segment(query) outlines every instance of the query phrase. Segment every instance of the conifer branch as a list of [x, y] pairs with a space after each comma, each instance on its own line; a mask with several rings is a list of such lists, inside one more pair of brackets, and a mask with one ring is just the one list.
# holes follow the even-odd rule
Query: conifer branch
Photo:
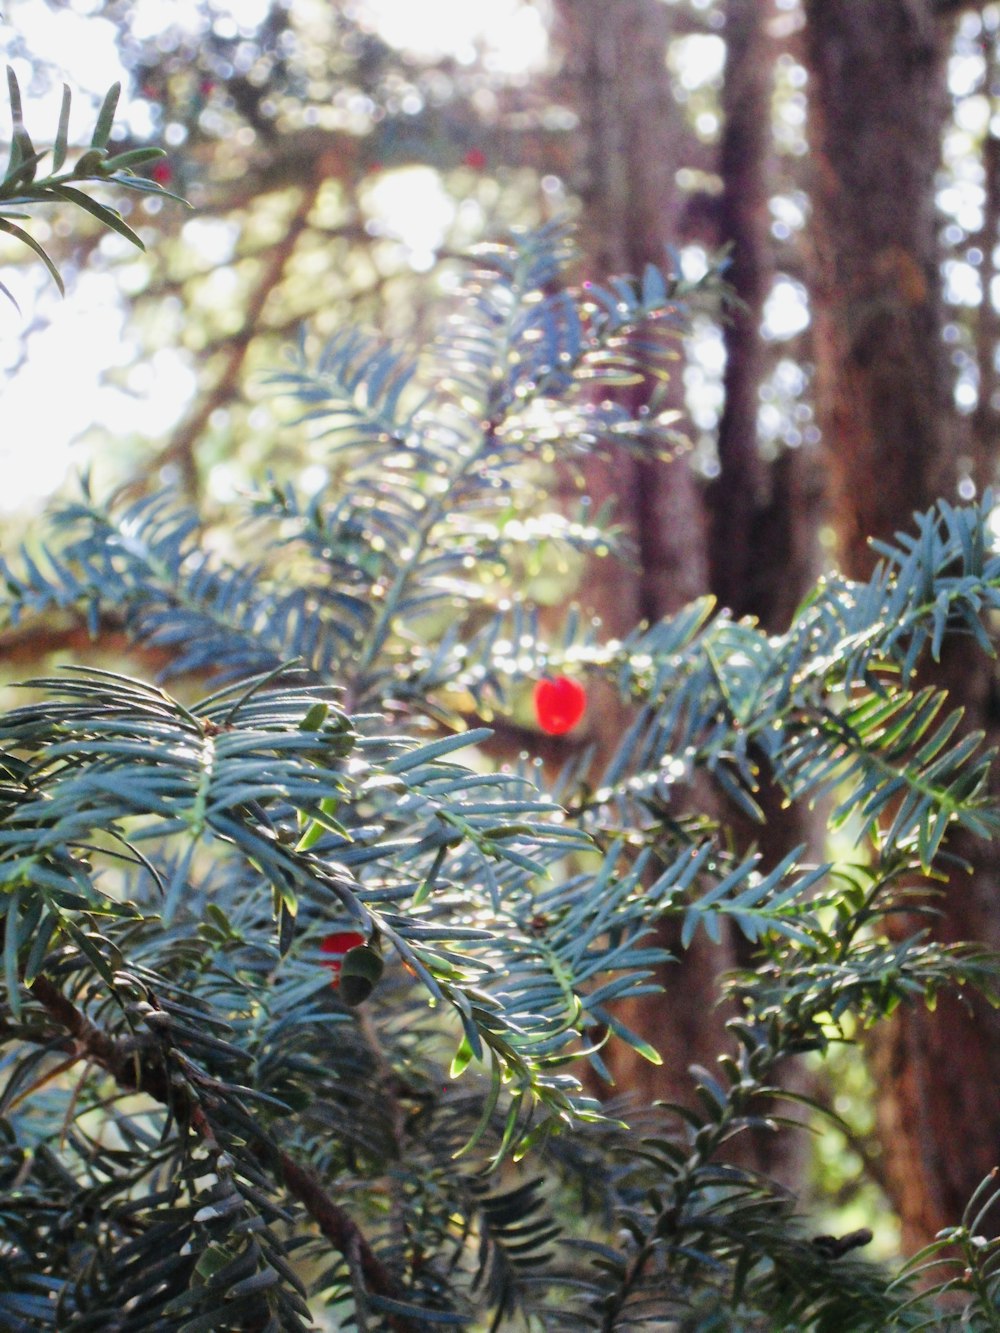
[[[218, 1148], [209, 1120], [190, 1088], [174, 1086], [153, 1041], [116, 1039], [93, 1022], [46, 976], [39, 976], [30, 984], [29, 991], [72, 1039], [62, 1049], [72, 1050], [78, 1060], [90, 1063], [108, 1072], [123, 1090], [141, 1092], [172, 1110], [181, 1124], [187, 1123], [214, 1148]], [[251, 1147], [260, 1160], [274, 1166], [292, 1196], [299, 1201], [330, 1243], [345, 1258], [356, 1257], [370, 1293], [405, 1302], [406, 1294], [383, 1263], [379, 1260], [359, 1227], [320, 1185], [313, 1174], [262, 1136]], [[402, 1315], [391, 1315], [388, 1324], [401, 1333], [417, 1333], [417, 1324]]]

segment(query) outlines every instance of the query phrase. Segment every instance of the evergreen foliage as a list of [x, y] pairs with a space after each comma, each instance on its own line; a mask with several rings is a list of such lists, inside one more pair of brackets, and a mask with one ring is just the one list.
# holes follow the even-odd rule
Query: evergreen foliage
[[[526, 557], [563, 551], [606, 556], [620, 541], [607, 514], [556, 512], [546, 494], [551, 470], [612, 442], [654, 456], [675, 446], [669, 417], [616, 404], [615, 387], [663, 374], [694, 289], [651, 267], [641, 279], [572, 288], [569, 235], [558, 225], [481, 251], [433, 346], [416, 362], [354, 331], [314, 350], [306, 339], [275, 385], [293, 400], [329, 463], [330, 484], [311, 497], [272, 477], [245, 504], [245, 526], [223, 532], [167, 495], [104, 502], [88, 490], [53, 514], [45, 538], [1, 563], [5, 625], [56, 612], [84, 617], [96, 638], [118, 626], [166, 662], [160, 684], [82, 666], [30, 683], [26, 702], [0, 716], [0, 879], [4, 917], [0, 1077], [0, 1323], [12, 1330], [308, 1329], [311, 1311], [358, 1329], [875, 1329], [998, 1326], [997, 1244], [980, 1235], [996, 1186], [988, 1184], [935, 1252], [895, 1276], [856, 1256], [865, 1236], [815, 1238], [786, 1191], [734, 1163], [726, 1145], [750, 1129], [800, 1133], [774, 1111], [783, 1063], [955, 986], [997, 997], [997, 960], [975, 944], [940, 945], [923, 932], [913, 887], [955, 872], [954, 832], [994, 837], [1000, 819], [986, 792], [990, 755], [918, 669], [958, 635], [972, 652], [991, 652], [990, 617], [1000, 605], [1000, 558], [990, 541], [990, 502], [920, 515], [867, 584], [822, 580], [782, 637], [699, 604], [615, 643], [573, 612], [556, 634], [531, 599]], [[684, 949], [698, 932], [740, 931], [752, 963], [724, 981], [733, 1044], [714, 1070], [695, 1070], [690, 1107], [602, 1106], [580, 1087], [608, 1039], [662, 1058], [618, 1018], [618, 1004], [655, 986], [654, 923], [672, 918]], [[478, 750], [542, 675], [558, 672], [612, 684], [635, 716], [605, 769], [574, 746], [557, 778], [528, 761], [496, 771]], [[690, 797], [695, 780], [742, 820], [759, 817], [759, 784], [773, 781], [791, 802], [819, 802], [854, 849], [816, 866], [800, 851], [772, 867]], [[919, 1289], [911, 1269], [942, 1262], [939, 1289]]]
[[[78, 156], [71, 168], [66, 166], [69, 151], [70, 89], [64, 83], [60, 113], [53, 148], [37, 151], [26, 127], [19, 84], [13, 69], [8, 65], [6, 73], [12, 130], [8, 163], [0, 183], [0, 231], [9, 234], [40, 258], [61, 293], [65, 290], [59, 270], [42, 245], [19, 223], [45, 204], [68, 204], [96, 218], [105, 227], [119, 234], [141, 250], [146, 246], [117, 210], [79, 188], [82, 183], [110, 183], [122, 189], [179, 198], [162, 189], [155, 181], [134, 174], [134, 170], [164, 156], [164, 150], [149, 145], [115, 153], [109, 148], [115, 113], [121, 90], [120, 83], [110, 87], [102, 102], [88, 148]], [[51, 151], [52, 173], [39, 176], [38, 167]], [[17, 305], [8, 288], [0, 282], [0, 291]]]

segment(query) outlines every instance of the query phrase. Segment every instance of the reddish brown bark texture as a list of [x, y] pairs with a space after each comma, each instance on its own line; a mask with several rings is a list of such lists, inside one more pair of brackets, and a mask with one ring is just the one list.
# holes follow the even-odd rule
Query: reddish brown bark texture
[[[684, 457], [668, 464], [639, 464], [625, 456], [592, 470], [586, 481], [593, 496], [617, 498], [619, 518], [629, 526], [639, 549], [639, 573], [604, 561], [591, 570], [584, 589], [610, 635], [626, 634], [641, 618], [655, 619], [676, 610], [712, 586], [710, 570], [728, 569], [725, 597], [739, 613], [754, 611], [752, 585], [766, 563], [791, 588], [786, 548], [775, 542], [751, 558], [751, 544], [763, 540], [774, 484], [760, 464], [756, 435], [758, 389], [762, 361], [758, 340], [759, 315], [768, 281], [765, 168], [768, 151], [769, 78], [762, 22], [771, 0], [738, 0], [732, 9], [737, 29], [727, 71], [734, 75], [721, 156], [734, 176], [718, 221], [738, 252], [731, 277], [748, 312], [730, 332], [730, 396], [726, 409], [726, 439], [711, 531], [705, 515], [702, 486]], [[576, 88], [585, 156], [578, 185], [584, 201], [583, 234], [588, 271], [640, 274], [646, 263], [663, 264], [666, 244], [683, 240], [685, 201], [675, 181], [691, 145], [664, 66], [672, 14], [659, 0], [568, 0], [558, 8], [570, 88]], [[711, 1066], [731, 1044], [725, 1031], [726, 1011], [717, 1004], [719, 974], [738, 963], [731, 942], [715, 947], [699, 936], [688, 950], [680, 951], [675, 927], [663, 925], [655, 940], [679, 959], [660, 971], [663, 994], [646, 996], [620, 1008], [619, 1016], [654, 1044], [664, 1061], [655, 1067], [619, 1043], [605, 1053], [618, 1090], [645, 1102], [658, 1098], [686, 1102], [692, 1097], [691, 1063]], [[796, 1145], [767, 1136], [733, 1146], [734, 1154], [789, 1181], [798, 1167]], [[765, 858], [777, 860], [804, 837], [795, 817], [776, 810], [773, 825], [745, 829], [746, 840], [759, 839]], [[608, 701], [590, 714], [596, 721], [591, 736], [605, 758], [616, 749], [626, 718]], [[691, 807], [712, 811], [720, 798], [705, 785], [689, 795]], [[680, 365], [672, 383], [673, 406], [684, 407]], [[735, 530], [727, 527], [728, 504], [733, 503]], [[780, 616], [778, 595], [767, 608]], [[713, 558], [712, 551], [725, 548], [726, 559]], [[778, 523], [790, 532], [786, 515]]]
[[[641, 272], [647, 263], [665, 265], [667, 243], [677, 243], [682, 208], [675, 180], [686, 136], [664, 67], [671, 14], [658, 0], [563, 0], [558, 9], [565, 67], [582, 122], [580, 140], [584, 146], [578, 181], [584, 205], [581, 234], [588, 270], [602, 276]], [[641, 616], [656, 617], [678, 609], [708, 588], [703, 514], [698, 484], [685, 458], [668, 465], [639, 463], [622, 455], [595, 478], [597, 493], [615, 495], [630, 519], [642, 557], [639, 583], [626, 575], [631, 591], [616, 586], [602, 609], [615, 633], [633, 626]], [[677, 405], [683, 400], [679, 371], [671, 388]]]
[[[682, 239], [684, 202], [675, 176], [691, 146], [664, 65], [673, 14], [659, 0], [566, 0], [559, 8], [559, 33], [565, 53], [564, 73], [581, 118], [579, 187], [584, 203], [582, 234], [588, 272], [640, 274], [647, 263], [664, 264], [666, 245]], [[710, 589], [710, 537], [699, 480], [683, 457], [669, 463], [641, 463], [622, 455], [609, 464], [592, 464], [585, 483], [596, 498], [615, 497], [619, 518], [628, 525], [639, 551], [639, 573], [605, 560], [590, 571], [584, 592], [610, 635], [624, 635], [642, 618], [655, 620]], [[690, 1064], [712, 1065], [727, 1045], [724, 1011], [717, 1007], [717, 976], [737, 961], [731, 946], [714, 947], [701, 938], [681, 954], [674, 926], [664, 925], [656, 940], [679, 958], [660, 973], [664, 994], [647, 996], [622, 1007], [618, 1016], [652, 1042], [663, 1056], [663, 1066], [653, 1066], [619, 1043], [606, 1053], [618, 1090], [645, 1102], [658, 1098], [685, 1101], [691, 1097]], [[724, 487], [735, 486], [742, 492], [758, 468], [755, 429], [760, 360], [756, 347], [756, 322], [766, 283], [759, 246], [764, 189], [758, 180], [766, 138], [746, 123], [767, 105], [766, 75], [755, 70], [733, 113], [738, 139], [755, 138], [755, 155], [742, 163], [744, 187], [755, 183], [746, 209], [729, 196], [744, 231], [739, 263], [750, 311], [738, 333], [748, 355], [735, 366], [733, 395], [728, 416], [734, 446], [726, 453]], [[604, 759], [614, 752], [627, 719], [620, 707], [606, 699], [594, 710], [591, 735]], [[749, 0], [751, 10], [741, 28], [745, 49], [735, 58], [738, 71], [759, 49], [758, 11], [770, 0]], [[747, 496], [746, 521], [734, 535], [719, 521], [715, 530], [727, 546], [747, 541], [756, 501], [765, 488], [754, 484]], [[714, 793], [700, 789], [689, 798], [697, 808], [712, 809]], [[758, 1166], [769, 1166], [769, 1144], [747, 1147]], [[673, 406], [684, 407], [680, 364], [671, 387]]]
[[[813, 181], [814, 307], [818, 408], [829, 460], [841, 562], [849, 574], [863, 578], [874, 564], [867, 536], [889, 538], [941, 495], [953, 498], [958, 432], [942, 345], [939, 257], [934, 215], [934, 190], [946, 101], [944, 65], [948, 38], [939, 7], [923, 0], [806, 0]], [[910, 1007], [879, 1032], [872, 1053], [879, 1092], [878, 1114], [888, 1188], [901, 1216], [907, 1249], [928, 1241], [938, 1229], [958, 1221], [969, 1194], [1000, 1157], [1000, 1023], [986, 1007], [950, 997], [933, 1013]], [[955, 874], [934, 930], [938, 938], [1000, 944], [997, 849], [964, 839], [951, 844], [973, 863], [972, 876]], [[993, 670], [967, 643], [952, 645], [932, 679], [966, 710], [966, 725], [996, 733]]]
[[810, 68], [811, 163], [814, 247], [812, 281], [818, 407], [827, 447], [834, 518], [842, 563], [849, 574], [863, 578], [874, 565], [868, 537], [891, 537], [913, 514], [953, 487], [953, 416], [948, 403], [949, 384], [941, 337], [941, 306], [934, 187], [946, 101], [944, 35], [928, 0], [807, 0], [806, 52]]
[[757, 428], [760, 383], [764, 370], [764, 348], [760, 335], [763, 307], [771, 275], [769, 260], [767, 163], [770, 149], [770, 107], [771, 79], [770, 46], [763, 21], [770, 8], [770, 0], [731, 0], [726, 12], [727, 59], [721, 102], [726, 125], [720, 142], [719, 165], [723, 188], [720, 204], [720, 234], [730, 247], [730, 268], [725, 276], [739, 299], [730, 306], [726, 333], [725, 404], [718, 432], [719, 477], [710, 490], [712, 587], [722, 603], [737, 616], [758, 613], [760, 594], [771, 580], [754, 578], [754, 569], [771, 556], [771, 550], [756, 551], [760, 521], [770, 491], [768, 469], [758, 445]]
[[[722, 92], [723, 127], [717, 158], [723, 187], [718, 210], [719, 241], [727, 247], [731, 263], [725, 275], [733, 296], [723, 330], [725, 343], [724, 405], [717, 436], [719, 475], [708, 489], [709, 532], [708, 545], [712, 591], [735, 617], [753, 616], [774, 633], [784, 631], [813, 577], [816, 507], [807, 482], [816, 460], [791, 450], [768, 462], [761, 452], [758, 427], [761, 383], [767, 371], [768, 350], [761, 336], [764, 303], [774, 275], [769, 220], [770, 169], [773, 162], [771, 102], [775, 45], [768, 29], [775, 12], [773, 0], [730, 0], [725, 9], [726, 64]], [[768, 868], [778, 863], [796, 846], [812, 847], [815, 860], [821, 856], [824, 829], [816, 813], [802, 806], [787, 807], [780, 791], [762, 770], [757, 798], [764, 817], [760, 824], [729, 808], [726, 813], [730, 829], [744, 848], [756, 847]], [[757, 1133], [750, 1144], [736, 1145], [745, 1161], [793, 1185], [800, 1184], [808, 1147], [803, 1138]], [[781, 1073], [785, 1084], [802, 1092], [812, 1091], [805, 1068], [789, 1064]], [[733, 942], [737, 963], [752, 966], [754, 947], [737, 933]]]
[[[564, 54], [563, 76], [582, 122], [577, 185], [583, 198], [582, 240], [587, 271], [601, 275], [642, 272], [646, 263], [665, 264], [667, 243], [677, 243], [682, 206], [675, 180], [686, 136], [664, 66], [672, 14], [659, 0], [559, 0], [557, 36]], [[666, 464], [646, 464], [620, 454], [612, 463], [590, 463], [585, 485], [596, 500], [616, 499], [618, 519], [628, 526], [639, 550], [640, 572], [605, 560], [590, 570], [583, 592], [610, 636], [625, 635], [643, 618], [658, 619], [708, 590], [708, 567], [704, 513], [698, 482], [685, 457]], [[618, 1089], [643, 1101], [690, 1096], [689, 1064], [714, 1062], [724, 1040], [722, 1018], [714, 1008], [716, 972], [729, 961], [708, 947], [697, 946], [679, 963], [663, 969], [664, 995], [642, 997], [621, 1011], [622, 1020], [641, 1031], [663, 1053], [664, 1065], [655, 1068], [618, 1043], [608, 1053]], [[606, 759], [618, 745], [626, 719], [621, 709], [603, 699], [589, 736]], [[675, 406], [684, 401], [679, 368], [671, 388]], [[664, 928], [656, 941], [668, 949], [675, 942]]]
[[[974, 331], [978, 385], [978, 404], [971, 416], [966, 465], [978, 492], [996, 484], [997, 478], [996, 442], [1000, 437], [1000, 375], [996, 362], [996, 351], [1000, 336], [1000, 317], [991, 295], [999, 273], [997, 246], [1000, 235], [1000, 139], [990, 128], [983, 144], [983, 180], [984, 192], [982, 224], [979, 233], [969, 238], [983, 255], [980, 276], [984, 297], [975, 313]], [[1000, 78], [996, 33], [983, 32], [981, 42], [985, 69], [984, 86], [992, 89]]]
[[711, 590], [735, 617], [752, 616], [773, 632], [785, 631], [800, 600], [817, 575], [816, 534], [819, 525], [823, 486], [815, 448], [786, 449], [770, 462], [763, 456], [758, 436], [761, 385], [768, 371], [771, 352], [761, 335], [764, 305], [775, 273], [768, 198], [773, 191], [772, 81], [777, 44], [771, 32], [776, 14], [774, 0], [729, 0], [725, 9], [726, 64], [721, 96], [723, 127], [717, 156], [722, 189], [715, 215], [718, 244], [726, 246], [730, 261], [725, 277], [733, 296], [723, 329], [725, 345], [724, 404], [717, 435], [719, 474], [707, 489]]

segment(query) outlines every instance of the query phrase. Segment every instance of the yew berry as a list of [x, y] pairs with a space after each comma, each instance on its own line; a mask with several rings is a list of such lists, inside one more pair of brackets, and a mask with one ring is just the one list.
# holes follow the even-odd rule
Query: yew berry
[[153, 180], [160, 185], [168, 185], [172, 179], [173, 173], [170, 164], [165, 160], [162, 159], [156, 163], [152, 169], [151, 174]]
[[582, 719], [587, 707], [587, 696], [584, 687], [573, 679], [564, 675], [544, 678], [537, 683], [534, 690], [534, 704], [536, 717], [539, 727], [548, 734], [559, 735], [568, 732]]
[[371, 994], [381, 977], [384, 970], [384, 961], [379, 951], [369, 945], [365, 944], [350, 949], [343, 957], [340, 975], [340, 991], [343, 1002], [349, 1006], [356, 1007], [365, 1001]]
[[331, 984], [336, 988], [339, 984], [343, 957], [349, 950], [365, 944], [365, 937], [356, 931], [339, 931], [327, 935], [320, 943], [321, 952], [331, 956], [328, 961], [324, 959], [324, 965], [328, 967], [332, 973]]

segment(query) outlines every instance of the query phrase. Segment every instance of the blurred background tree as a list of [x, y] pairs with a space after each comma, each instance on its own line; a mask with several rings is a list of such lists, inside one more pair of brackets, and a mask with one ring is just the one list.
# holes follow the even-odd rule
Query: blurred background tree
[[[507, 227], [569, 213], [580, 221], [584, 269], [598, 276], [662, 261], [666, 245], [690, 277], [727, 246], [734, 298], [725, 311], [701, 309], [664, 402], [684, 411], [692, 449], [664, 466], [623, 459], [586, 479], [595, 497], [611, 496], [637, 551], [633, 567], [603, 561], [587, 572], [580, 591], [612, 637], [710, 590], [735, 611], [780, 631], [814, 573], [835, 559], [854, 577], [870, 572], [869, 534], [885, 539], [937, 496], [971, 498], [994, 480], [999, 396], [997, 350], [997, 224], [1000, 213], [998, 4], [939, 0], [563, 0], [340, 0], [202, 0], [165, 7], [148, 0], [13, 0], [4, 8], [3, 45], [30, 99], [45, 102], [50, 80], [127, 78], [122, 149], [162, 141], [175, 152], [153, 177], [191, 200], [193, 214], [155, 199], [135, 204], [128, 220], [151, 245], [138, 259], [119, 238], [73, 232], [53, 213], [44, 240], [67, 272], [88, 267], [66, 308], [53, 313], [40, 271], [1, 272], [26, 312], [1, 311], [6, 402], [16, 408], [26, 347], [37, 338], [64, 347], [64, 378], [48, 431], [59, 451], [5, 441], [6, 510], [22, 514], [69, 466], [64, 443], [91, 401], [95, 418], [78, 447], [103, 483], [181, 487], [223, 509], [245, 477], [270, 465], [312, 490], [325, 480], [325, 462], [302, 432], [276, 431], [260, 379], [303, 323], [321, 335], [356, 319], [415, 342], [426, 334], [423, 301], [457, 283], [456, 252]], [[910, 1014], [877, 1049], [880, 1146], [859, 1145], [915, 1245], [955, 1218], [976, 1182], [994, 1165], [1000, 1133], [1000, 1025], [991, 1017], [944, 1004], [935, 1015]], [[721, 1019], [706, 1006], [713, 972], [732, 958], [727, 947], [696, 962], [636, 1019], [670, 1055], [661, 1070], [618, 1068], [620, 1082], [647, 1097], [674, 1094], [673, 1072], [716, 1053]], [[939, 926], [942, 936], [997, 943], [996, 858], [971, 848], [975, 876], [958, 876]], [[987, 664], [947, 659], [940, 670], [972, 726], [995, 732], [994, 677]], [[764, 795], [768, 824], [748, 831], [772, 861], [813, 834]], [[99, 393], [85, 352], [99, 326], [120, 348]], [[623, 720], [611, 707], [596, 711], [588, 740], [609, 751]], [[58, 642], [7, 635], [7, 654], [22, 664]], [[545, 752], [556, 763], [569, 748], [554, 740]]]

